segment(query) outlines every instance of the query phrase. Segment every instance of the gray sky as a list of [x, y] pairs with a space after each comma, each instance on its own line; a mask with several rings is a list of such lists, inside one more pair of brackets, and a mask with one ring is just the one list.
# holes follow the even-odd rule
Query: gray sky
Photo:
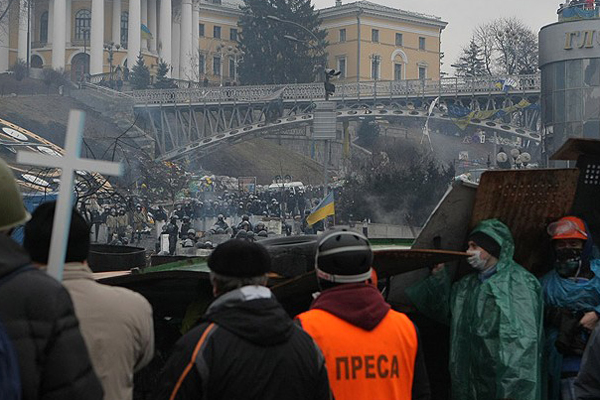
[[[411, 2], [402, 0], [369, 0], [376, 3], [409, 11], [415, 11], [438, 16], [448, 23], [447, 27], [442, 33], [442, 50], [445, 54], [443, 70], [451, 74], [455, 71], [449, 66], [456, 61], [463, 46], [469, 41], [473, 28], [479, 24], [488, 22], [500, 17], [510, 17], [515, 16], [531, 27], [537, 33], [542, 26], [558, 21], [556, 11], [561, 0], [455, 0], [435, 0], [415, 1]], [[335, 0], [312, 0], [317, 9], [335, 5]], [[354, 0], [342, 0], [346, 3]]]

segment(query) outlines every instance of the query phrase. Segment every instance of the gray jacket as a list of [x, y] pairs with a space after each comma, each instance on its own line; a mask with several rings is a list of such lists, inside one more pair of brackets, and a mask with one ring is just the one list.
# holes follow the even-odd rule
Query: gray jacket
[[575, 382], [575, 389], [576, 399], [583, 400], [600, 399], [600, 324], [598, 324], [594, 330], [589, 340], [582, 360], [582, 364], [578, 375]]

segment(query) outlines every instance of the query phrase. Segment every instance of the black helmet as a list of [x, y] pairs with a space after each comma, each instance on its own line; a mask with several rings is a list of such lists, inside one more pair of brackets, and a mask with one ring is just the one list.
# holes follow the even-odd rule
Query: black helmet
[[362, 235], [356, 232], [344, 229], [337, 229], [327, 233], [318, 241], [315, 259], [315, 267], [318, 278], [337, 283], [354, 283], [363, 282], [371, 278], [372, 271], [371, 267], [373, 260], [373, 253], [368, 239]]
[[247, 232], [244, 230], [239, 230], [235, 237], [239, 239], [245, 239], [247, 236]]
[[243, 215], [242, 216], [242, 220], [245, 221], [249, 221], [249, 216], [245, 214]]

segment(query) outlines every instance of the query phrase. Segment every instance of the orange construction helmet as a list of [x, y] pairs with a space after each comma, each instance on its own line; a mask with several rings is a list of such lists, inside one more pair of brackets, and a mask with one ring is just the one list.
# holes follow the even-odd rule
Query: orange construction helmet
[[566, 216], [548, 225], [547, 232], [552, 238], [552, 240], [571, 239], [577, 239], [585, 241], [588, 239], [588, 234], [583, 220], [577, 217], [571, 216]]

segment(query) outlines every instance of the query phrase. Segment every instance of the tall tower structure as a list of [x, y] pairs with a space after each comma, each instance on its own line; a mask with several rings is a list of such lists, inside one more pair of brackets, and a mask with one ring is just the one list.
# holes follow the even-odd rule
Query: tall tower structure
[[571, 1], [562, 5], [558, 12], [558, 22], [543, 27], [539, 34], [539, 66], [541, 70], [542, 82], [543, 154], [547, 160], [569, 137], [600, 138], [600, 32], [599, 28], [600, 16], [600, 2], [577, 2]]

